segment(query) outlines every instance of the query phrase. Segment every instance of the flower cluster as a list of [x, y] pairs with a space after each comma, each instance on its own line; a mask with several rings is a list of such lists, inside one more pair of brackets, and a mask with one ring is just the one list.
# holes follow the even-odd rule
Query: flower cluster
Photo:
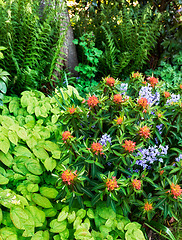
[[102, 145], [99, 143], [97, 143], [93, 142], [91, 146], [91, 151], [92, 149], [93, 153], [95, 153], [95, 155], [101, 154], [100, 155], [105, 153], [101, 152], [103, 151]]
[[99, 142], [102, 146], [105, 145], [106, 147], [108, 141], [111, 145], [111, 139], [110, 135], [104, 134], [101, 138]]
[[114, 86], [115, 82], [114, 78], [110, 77], [107, 77], [105, 80], [107, 85], [112, 86]]
[[142, 169], [150, 168], [149, 164], [153, 164], [155, 162], [163, 162], [163, 160], [162, 156], [167, 155], [168, 146], [166, 145], [167, 146], [158, 145], [160, 146], [154, 145], [156, 146], [149, 146], [149, 148], [139, 149], [136, 155], [141, 157], [142, 158], [138, 160], [137, 159], [135, 164], [140, 166], [144, 168]]
[[125, 150], [129, 152], [133, 152], [135, 149], [136, 142], [134, 142], [130, 140], [125, 140], [125, 144], [123, 145], [122, 145], [125, 149]]
[[118, 126], [119, 125], [123, 122], [123, 117], [120, 116], [118, 117], [114, 120]]
[[122, 96], [119, 94], [115, 94], [117, 95], [114, 95], [113, 101], [118, 104], [122, 102]]
[[150, 129], [146, 126], [142, 127], [141, 127], [139, 131], [139, 135], [145, 138], [145, 139], [150, 137]]
[[127, 91], [128, 87], [128, 83], [123, 83], [120, 85], [120, 89], [122, 93], [120, 94], [124, 95]]
[[152, 76], [153, 77], [148, 77], [147, 79], [150, 83], [153, 88], [155, 87], [155, 86], [158, 82], [158, 78], [156, 78]]
[[119, 187], [117, 183], [116, 177], [112, 177], [112, 179], [107, 179], [106, 184], [107, 189], [108, 191], [112, 191], [118, 188]]
[[141, 181], [136, 179], [133, 179], [132, 184], [134, 189], [139, 190], [141, 189]]
[[66, 141], [71, 139], [72, 138], [74, 137], [70, 134], [72, 133], [68, 131], [64, 131], [66, 132], [63, 132], [62, 136], [62, 140], [66, 142]]
[[67, 184], [69, 185], [73, 184], [74, 181], [77, 176], [76, 172], [77, 171], [73, 172], [70, 170], [66, 170], [62, 173], [61, 177], [62, 181]]
[[164, 94], [165, 98], [169, 98], [170, 97], [170, 93], [165, 91]]
[[173, 105], [171, 104], [179, 102], [180, 98], [180, 94], [176, 95], [175, 94], [171, 94], [171, 98], [167, 100], [166, 105]]
[[172, 198], [178, 199], [176, 198], [182, 194], [182, 190], [180, 186], [179, 185], [175, 185], [173, 182], [170, 187], [171, 187], [171, 194], [175, 196]]
[[149, 84], [148, 86], [142, 86], [139, 92], [139, 96], [140, 98], [144, 98], [147, 99], [147, 100], [151, 107], [153, 105], [158, 105], [160, 100], [160, 94], [157, 92], [154, 93], [156, 94], [152, 94], [152, 86], [151, 88]]
[[141, 77], [141, 74], [138, 72], [132, 74], [132, 78], [137, 78]]
[[163, 124], [158, 124], [160, 125], [156, 125], [157, 130], [158, 129], [160, 135], [162, 132]]
[[152, 204], [149, 204], [147, 201], [144, 206], [144, 210], [147, 212], [153, 209]]
[[180, 161], [182, 158], [182, 154], [180, 154], [179, 157], [175, 158], [176, 163], [177, 162], [181, 162]]
[[71, 115], [72, 114], [76, 111], [76, 108], [72, 107], [73, 108], [69, 108], [68, 111]]
[[99, 102], [96, 96], [94, 95], [90, 97], [89, 98], [87, 101], [87, 103], [89, 107], [93, 107], [97, 106], [97, 105]]
[[142, 97], [142, 99], [141, 97], [138, 101], [138, 104], [144, 108], [142, 109], [146, 109], [147, 108], [149, 104], [147, 100], [147, 99]]

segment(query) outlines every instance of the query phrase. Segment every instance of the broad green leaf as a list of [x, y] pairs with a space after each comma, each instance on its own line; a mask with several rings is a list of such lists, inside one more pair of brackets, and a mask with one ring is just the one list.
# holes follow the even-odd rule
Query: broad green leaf
[[27, 132], [23, 127], [19, 127], [16, 132], [17, 132], [17, 134], [21, 139], [26, 140], [27, 138]]
[[30, 212], [33, 217], [35, 223], [35, 227], [42, 227], [44, 222], [45, 222], [45, 213], [41, 210], [34, 206], [29, 206], [29, 208], [28, 208]]
[[27, 190], [30, 192], [36, 192], [40, 189], [39, 188], [38, 184], [35, 184], [31, 183], [27, 185]]
[[43, 210], [45, 214], [46, 218], [49, 217], [53, 217], [57, 214], [57, 210], [54, 208], [51, 208], [47, 209], [43, 209]]
[[47, 171], [51, 171], [51, 173], [56, 166], [56, 160], [55, 160], [52, 158], [46, 158], [45, 163], [44, 161], [44, 165]]
[[48, 158], [49, 158], [49, 156], [45, 149], [41, 147], [36, 146], [33, 148], [33, 152], [36, 157], [40, 159], [45, 160]]
[[112, 209], [111, 207], [106, 208], [106, 207], [102, 208], [99, 208], [98, 211], [99, 216], [107, 220], [107, 219], [111, 218], [112, 219], [116, 218], [116, 214]]
[[52, 151], [50, 152], [54, 151], [59, 150], [59, 148], [57, 144], [53, 142], [49, 141], [45, 141], [44, 146], [44, 148], [48, 151]]
[[0, 173], [0, 185], [3, 185], [8, 184], [9, 180], [9, 179], [5, 177]]
[[40, 190], [41, 195], [42, 195], [48, 198], [52, 199], [56, 198], [57, 194], [58, 196], [58, 192], [55, 188], [45, 187], [41, 187]]
[[16, 132], [15, 131], [11, 131], [11, 129], [8, 133], [8, 137], [11, 142], [16, 145], [17, 145], [18, 141], [18, 136]]
[[68, 216], [68, 212], [62, 211], [61, 211], [58, 216], [57, 221], [58, 219], [58, 222], [64, 221], [67, 217]]
[[80, 229], [77, 229], [75, 233], [74, 232], [75, 239], [83, 239], [88, 240], [86, 239], [90, 240], [91, 238], [91, 234], [86, 228], [82, 227], [78, 228]]
[[75, 221], [76, 217], [75, 211], [71, 212], [68, 214], [68, 223], [70, 224]]
[[51, 203], [47, 198], [40, 195], [41, 194], [33, 193], [32, 196], [32, 200], [38, 205], [44, 208], [52, 208], [53, 207]]
[[3, 164], [9, 167], [11, 167], [13, 162], [13, 158], [11, 154], [9, 152], [6, 154], [5, 154], [2, 152], [0, 152], [0, 159]]
[[26, 168], [32, 173], [36, 175], [41, 175], [43, 172], [42, 168], [38, 160], [37, 160], [30, 158], [25, 164]]
[[4, 227], [0, 229], [0, 237], [1, 237], [0, 239], [3, 240], [18, 240], [17, 233], [16, 235], [16, 230], [14, 228], [8, 227]]
[[33, 154], [31, 153], [29, 149], [21, 145], [17, 145], [19, 146], [15, 147], [13, 154], [16, 156], [21, 156], [32, 157]]
[[44, 231], [39, 231], [34, 234], [31, 239], [32, 240], [49, 240], [50, 238], [49, 239], [49, 234], [48, 230]]
[[50, 224], [50, 228], [51, 226], [50, 232], [57, 233], [62, 232], [66, 229], [67, 225], [67, 221], [66, 220], [64, 221], [58, 222], [57, 219], [55, 219], [51, 221]]
[[82, 220], [86, 215], [86, 210], [84, 209], [79, 209], [76, 213], [76, 217], [80, 217]]
[[0, 149], [3, 153], [7, 154], [9, 150], [10, 146], [10, 142], [9, 142], [8, 138], [7, 138], [3, 135], [1, 133], [0, 138]]
[[93, 209], [89, 208], [87, 211], [87, 216], [92, 219], [94, 219], [95, 215]]
[[23, 208], [19, 206], [13, 206], [10, 210], [10, 216], [12, 221], [16, 228], [21, 229], [26, 231], [22, 234], [24, 235], [22, 236], [29, 237], [33, 236], [34, 232], [35, 225], [34, 220], [32, 216], [28, 210]]

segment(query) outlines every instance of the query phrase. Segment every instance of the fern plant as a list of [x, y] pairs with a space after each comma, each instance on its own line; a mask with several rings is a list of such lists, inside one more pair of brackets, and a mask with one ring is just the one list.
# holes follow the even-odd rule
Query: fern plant
[[60, 6], [56, 5], [56, 1], [52, 1], [50, 5], [48, 1], [44, 1], [45, 6], [40, 12], [40, 1], [38, 0], [30, 1], [32, 0], [5, 0], [1, 6], [0, 11], [0, 45], [6, 46], [7, 50], [5, 56], [0, 66], [11, 73], [11, 81], [9, 85], [10, 91], [17, 93], [29, 88], [40, 89], [42, 85], [43, 85], [50, 81], [52, 75], [56, 64], [59, 52], [63, 44], [63, 40], [67, 29], [61, 29], [61, 24], [65, 21], [62, 13], [64, 12], [65, 8], [64, 4]]
[[122, 73], [125, 75], [133, 71], [140, 70], [145, 63], [148, 58], [149, 52], [155, 45], [156, 41], [159, 34], [160, 13], [153, 17], [150, 4], [142, 8], [136, 7], [138, 9], [128, 8], [123, 4], [121, 10], [116, 4], [108, 8], [103, 8], [101, 12], [101, 16], [102, 21], [100, 29], [103, 34], [103, 38], [101, 39], [104, 50], [104, 54], [103, 54], [100, 67], [105, 74], [110, 74], [115, 77], [118, 77]]

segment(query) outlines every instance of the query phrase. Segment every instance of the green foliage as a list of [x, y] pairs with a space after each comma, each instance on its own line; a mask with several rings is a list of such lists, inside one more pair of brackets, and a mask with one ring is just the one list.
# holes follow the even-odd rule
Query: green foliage
[[94, 38], [93, 32], [90, 33], [86, 33], [84, 34], [79, 38], [80, 41], [77, 39], [74, 39], [73, 43], [76, 44], [80, 44], [78, 45], [82, 47], [82, 49], [84, 56], [84, 65], [83, 63], [79, 63], [79, 65], [75, 67], [75, 70], [79, 72], [80, 74], [81, 79], [86, 79], [90, 80], [94, 78], [97, 71], [98, 71], [97, 67], [99, 60], [100, 57], [102, 53], [103, 52], [95, 47]]
[[[9, 73], [0, 68], [0, 105], [2, 105], [2, 101], [4, 97], [4, 93], [5, 95], [7, 91], [8, 80], [10, 79], [8, 77]], [[6, 50], [6, 48], [1, 46], [0, 45], [0, 60], [4, 58], [4, 56], [2, 52], [1, 51]]]
[[23, 0], [19, 1], [15, 0], [15, 1], [6, 0], [1, 2], [0, 15], [0, 44], [7, 48], [4, 58], [0, 64], [5, 70], [11, 73], [11, 81], [9, 85], [9, 90], [18, 94], [23, 90], [32, 88], [36, 89], [40, 89], [43, 84], [50, 81], [57, 62], [58, 54], [63, 44], [64, 36], [67, 29], [61, 29], [62, 24], [64, 24], [64, 16], [63, 18], [64, 5], [58, 6], [53, 0], [53, 3], [48, 5], [49, 1], [44, 1], [44, 6], [40, 5], [40, 1], [27, 1]]
[[85, 80], [79, 77], [78, 77], [74, 83], [75, 88], [78, 89], [78, 90], [82, 97], [86, 97], [87, 94], [90, 93], [94, 92], [94, 89], [98, 84], [99, 83], [94, 80], [91, 80], [91, 81], [87, 79], [85, 79]]
[[164, 81], [163, 88], [163, 90], [168, 89], [172, 90], [180, 85], [182, 81], [182, 51], [179, 52], [179, 53], [173, 56], [173, 59], [171, 64], [169, 63], [167, 63], [167, 59], [163, 59], [165, 60], [161, 62], [159, 67], [158, 68], [154, 70], [150, 69], [145, 72], [148, 76], [149, 75], [153, 74], [158, 77], [162, 80]]

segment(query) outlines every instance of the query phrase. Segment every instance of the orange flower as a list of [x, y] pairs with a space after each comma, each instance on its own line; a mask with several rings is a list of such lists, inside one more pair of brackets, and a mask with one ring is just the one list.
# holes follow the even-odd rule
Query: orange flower
[[115, 96], [114, 94], [114, 98], [113, 101], [118, 104], [122, 102], [122, 96], [120, 94], [116, 94]]
[[139, 131], [140, 134], [139, 135], [144, 137], [145, 139], [150, 137], [150, 129], [146, 126], [142, 127], [141, 127]]
[[68, 131], [64, 131], [66, 132], [63, 132], [62, 136], [62, 140], [64, 140], [65, 141], [71, 139], [69, 138], [73, 138], [74, 137], [70, 134], [72, 133]]
[[105, 153], [101, 152], [103, 151], [102, 146], [100, 143], [95, 143], [93, 142], [91, 146], [91, 149], [97, 156], [99, 152], [100, 154], [100, 155]]
[[114, 86], [115, 82], [114, 78], [110, 77], [107, 77], [105, 80], [107, 85], [112, 86]]
[[164, 94], [165, 98], [169, 98], [170, 97], [170, 93], [168, 92], [164, 92]]
[[147, 85], [147, 82], [145, 81], [143, 81], [142, 84]]
[[143, 107], [143, 109], [147, 108], [149, 104], [146, 98], [141, 98], [138, 100], [138, 104]]
[[133, 179], [132, 184], [134, 189], [140, 190], [141, 188], [141, 181], [136, 179]]
[[93, 107], [97, 106], [97, 105], [99, 102], [96, 96], [94, 95], [88, 98], [90, 99], [87, 100], [87, 104], [91, 107]]
[[140, 77], [140, 73], [138, 72], [134, 73], [132, 75], [133, 78], [136, 78]]
[[180, 89], [182, 89], [182, 84], [180, 84]]
[[159, 118], [163, 117], [162, 116], [161, 112], [160, 114], [159, 112], [157, 116], [159, 117], [157, 118]]
[[161, 170], [160, 173], [160, 175], [163, 175], [164, 171], [165, 170]]
[[119, 187], [117, 183], [116, 177], [112, 177], [112, 179], [107, 179], [106, 185], [108, 190], [108, 191], [112, 191]]
[[69, 185], [73, 184], [73, 182], [77, 176], [76, 171], [75, 172], [71, 172], [71, 170], [66, 170], [62, 173], [61, 177], [64, 183], [67, 183]]
[[123, 121], [123, 117], [119, 116], [121, 117], [119, 117], [113, 121], [116, 121], [117, 126], [118, 125], [122, 123]]
[[153, 209], [152, 204], [149, 204], [147, 201], [144, 206], [145, 211], [147, 211], [147, 212]]
[[147, 79], [150, 83], [153, 88], [155, 87], [155, 86], [158, 82], [158, 78], [152, 77], [148, 77]]
[[135, 144], [137, 143], [130, 140], [125, 140], [125, 144], [123, 145], [122, 145], [125, 149], [126, 150], [130, 152], [133, 152], [135, 149]]
[[73, 114], [76, 110], [76, 108], [72, 107], [73, 108], [69, 108], [68, 110], [70, 114]]
[[171, 187], [171, 193], [175, 196], [172, 198], [178, 199], [176, 198], [182, 194], [182, 190], [180, 186], [179, 185], [175, 185], [173, 182], [170, 187]]

